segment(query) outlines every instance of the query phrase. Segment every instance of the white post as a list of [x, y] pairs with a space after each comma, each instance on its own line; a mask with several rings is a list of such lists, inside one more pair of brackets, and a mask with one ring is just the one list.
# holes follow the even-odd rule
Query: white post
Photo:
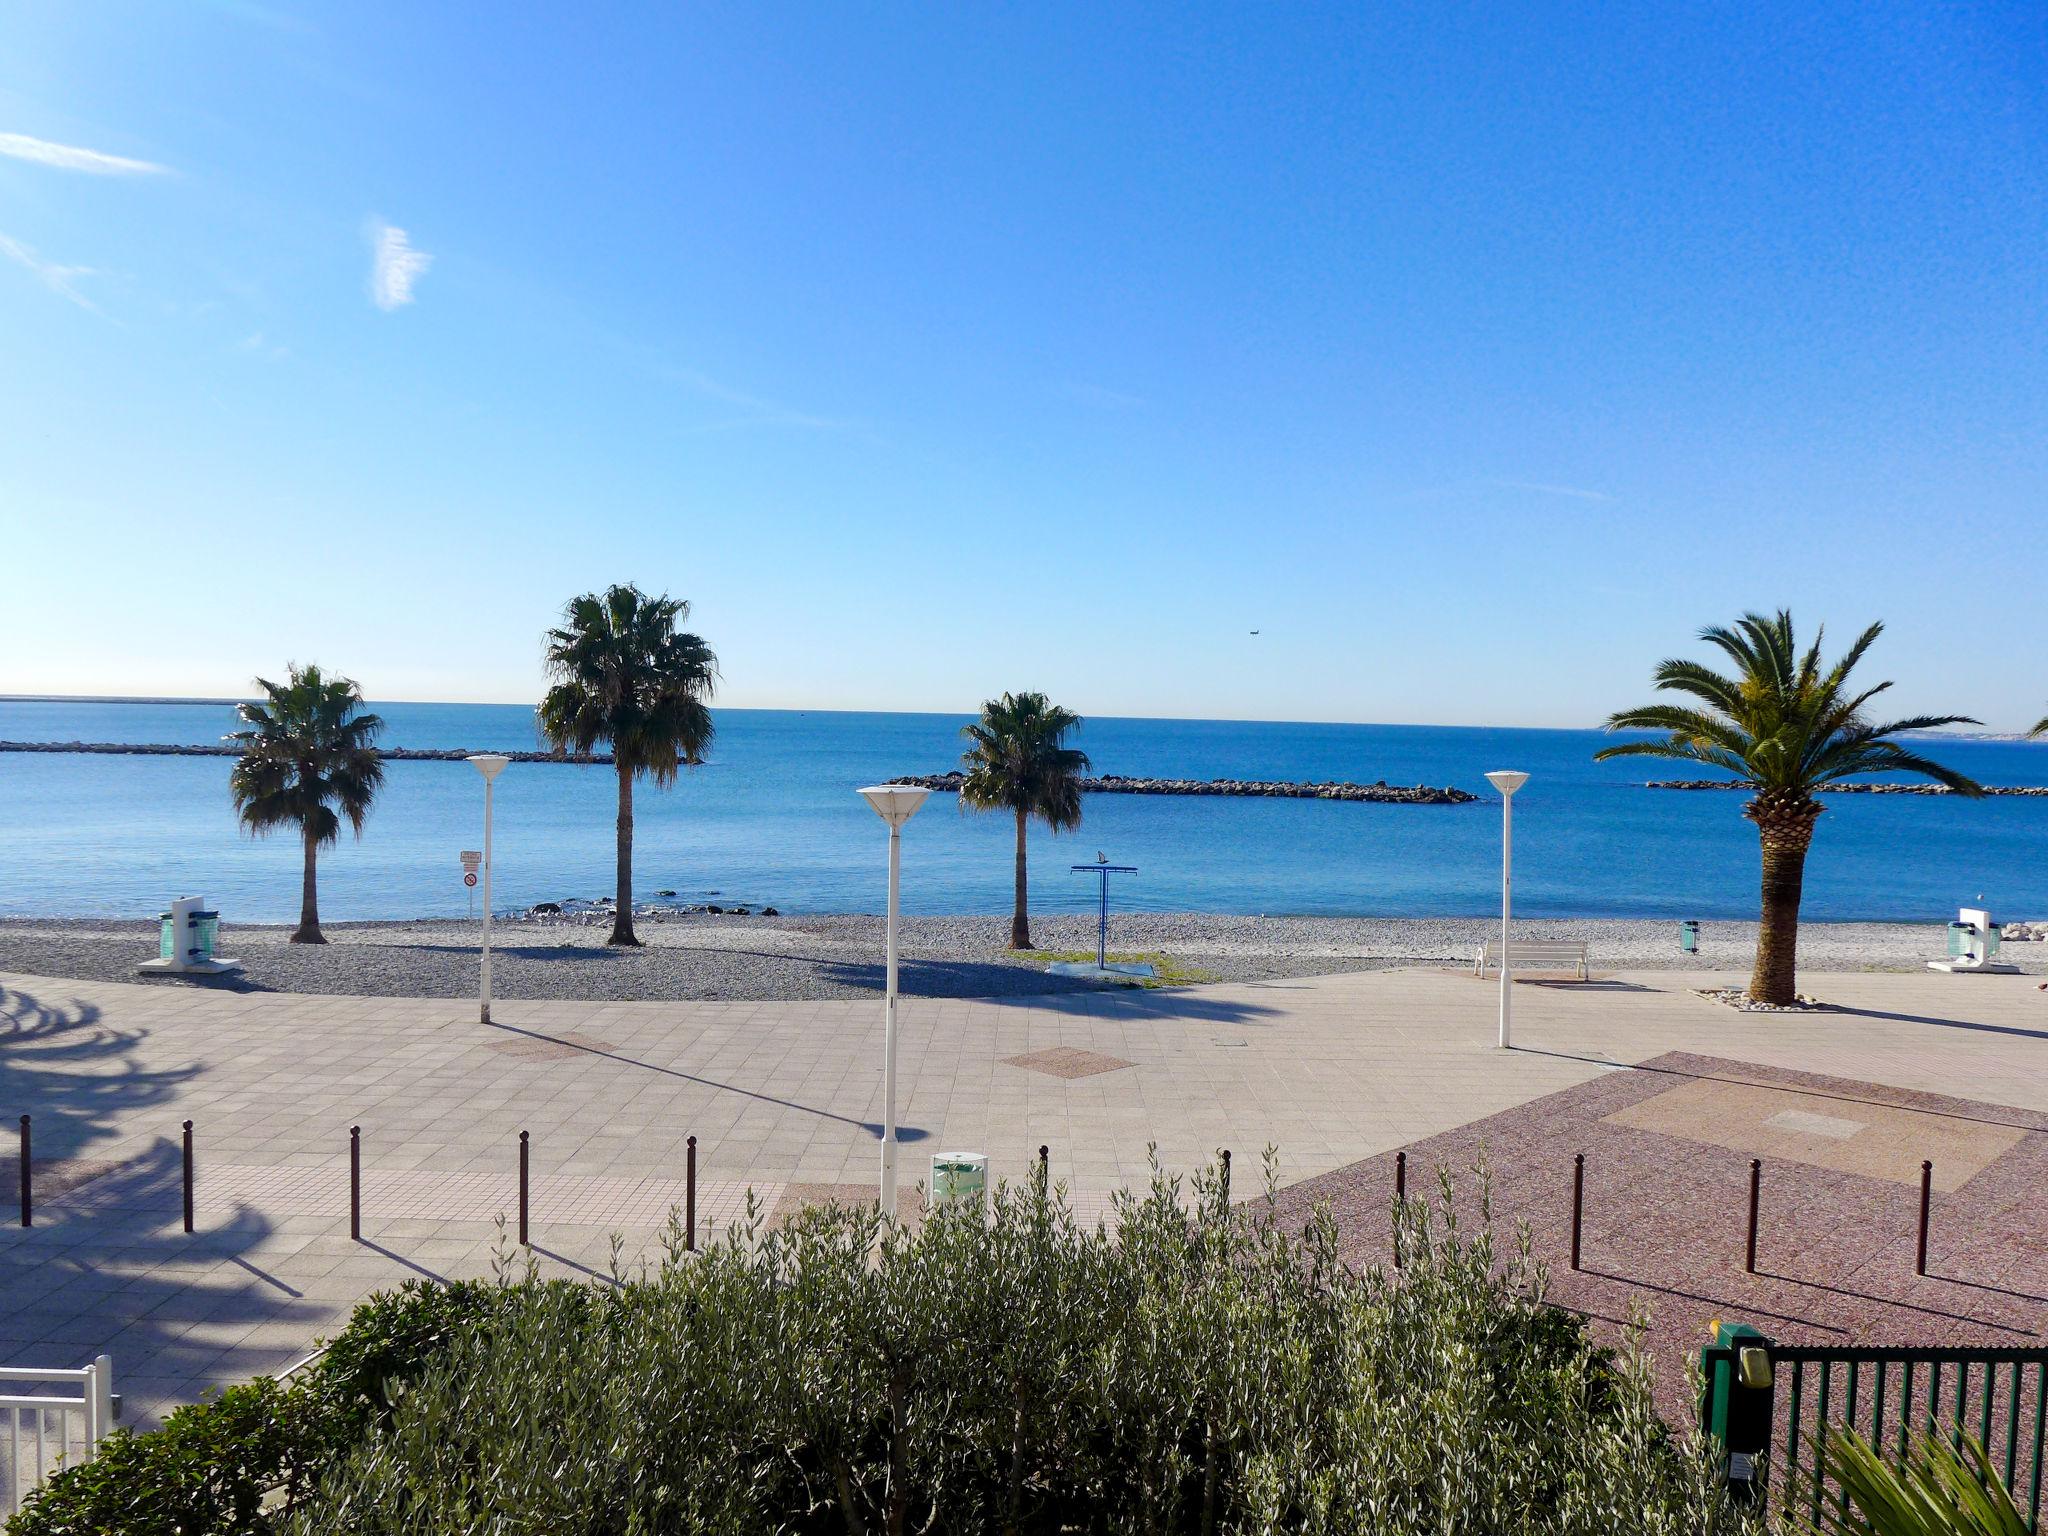
[[896, 1122], [898, 937], [900, 866], [900, 826], [892, 824], [889, 831], [889, 861], [886, 930], [885, 1072], [885, 1116], [881, 1155], [881, 1206], [884, 1215], [893, 1221], [897, 1210], [897, 1145]]
[[490, 1024], [491, 982], [492, 891], [493, 855], [493, 801], [494, 779], [486, 777], [482, 884], [483, 916], [481, 965], [481, 997], [480, 1022]]
[[490, 1024], [491, 982], [492, 880], [494, 868], [493, 843], [493, 791], [495, 778], [509, 764], [509, 757], [502, 754], [476, 754], [467, 759], [483, 777], [486, 787], [484, 814], [484, 844], [482, 866], [482, 883], [484, 914], [481, 951], [480, 1000], [480, 1021], [485, 1024]]
[[88, 1389], [91, 1395], [88, 1430], [90, 1445], [94, 1450], [113, 1428], [112, 1387], [113, 1363], [109, 1355], [102, 1354], [96, 1357]]
[[1511, 1011], [1511, 965], [1509, 941], [1512, 880], [1512, 792], [1503, 796], [1502, 936], [1498, 1045], [1504, 1050], [1511, 1047], [1510, 1015]]
[[880, 1204], [883, 1215], [893, 1222], [897, 1209], [897, 1135], [896, 1112], [899, 899], [901, 856], [900, 829], [930, 795], [928, 790], [912, 785], [887, 784], [866, 787], [857, 792], [889, 827], [889, 845], [886, 938], [884, 1116], [881, 1156]]
[[1509, 943], [1512, 879], [1512, 796], [1527, 782], [1528, 774], [1519, 771], [1497, 770], [1486, 773], [1486, 778], [1503, 796], [1503, 841], [1499, 1019], [1498, 1042], [1502, 1049], [1511, 1048], [1511, 964]]

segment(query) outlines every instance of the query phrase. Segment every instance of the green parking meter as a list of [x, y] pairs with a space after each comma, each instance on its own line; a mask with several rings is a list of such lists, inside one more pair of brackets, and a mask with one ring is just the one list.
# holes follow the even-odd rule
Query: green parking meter
[[[1719, 1445], [1721, 1473], [1733, 1499], [1744, 1503], [1763, 1497], [1773, 1422], [1774, 1398], [1771, 1341], [1753, 1326], [1715, 1321], [1711, 1345], [1702, 1352], [1704, 1429]], [[1717, 1351], [1732, 1351], [1732, 1358], [1725, 1355], [1709, 1358]]]

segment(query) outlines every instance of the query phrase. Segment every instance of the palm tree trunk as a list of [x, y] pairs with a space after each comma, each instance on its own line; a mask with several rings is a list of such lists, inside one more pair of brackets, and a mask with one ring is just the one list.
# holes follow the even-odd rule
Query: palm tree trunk
[[317, 844], [311, 833], [303, 836], [302, 905], [299, 925], [290, 938], [291, 943], [325, 944], [318, 917], [316, 876]]
[[1028, 815], [1022, 808], [1016, 811], [1016, 827], [1013, 916], [1010, 944], [1011, 949], [1027, 950], [1033, 948], [1028, 923], [1028, 884], [1026, 847]]
[[633, 809], [633, 772], [630, 765], [621, 759], [617, 765], [619, 789], [616, 828], [616, 881], [614, 926], [607, 942], [613, 945], [636, 946], [640, 944], [633, 927], [632, 862], [634, 816]]
[[1814, 822], [1822, 807], [1805, 795], [1790, 799], [1765, 792], [1744, 811], [1758, 825], [1761, 849], [1761, 922], [1749, 997], [1756, 1002], [1785, 1006], [1796, 1001], [1796, 958], [1800, 909], [1803, 891], [1803, 866], [1812, 839]]

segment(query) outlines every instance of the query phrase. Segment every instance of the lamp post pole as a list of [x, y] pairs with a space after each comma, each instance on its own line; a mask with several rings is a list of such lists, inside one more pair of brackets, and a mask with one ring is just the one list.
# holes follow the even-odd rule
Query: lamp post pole
[[896, 1115], [897, 1070], [898, 930], [901, 856], [900, 823], [890, 824], [886, 932], [885, 1103], [884, 1131], [881, 1152], [881, 1201], [884, 1214], [893, 1219], [897, 1208], [897, 1138]]
[[1527, 782], [1528, 776], [1525, 772], [1501, 770], [1487, 773], [1486, 778], [1501, 792], [1503, 808], [1502, 916], [1501, 925], [1498, 1043], [1501, 1049], [1511, 1048], [1511, 964], [1509, 933], [1512, 902], [1512, 796]]
[[484, 839], [482, 870], [483, 916], [480, 989], [480, 1021], [485, 1024], [491, 1023], [491, 970], [493, 847], [493, 795], [495, 778], [509, 762], [509, 758], [498, 754], [478, 754], [467, 759], [483, 776], [485, 784]]
[[926, 799], [930, 791], [909, 785], [879, 785], [858, 791], [889, 827], [889, 841], [886, 937], [884, 1108], [880, 1179], [880, 1205], [885, 1218], [895, 1219], [898, 1189], [896, 1102], [897, 1065], [898, 939], [901, 859], [900, 830]]

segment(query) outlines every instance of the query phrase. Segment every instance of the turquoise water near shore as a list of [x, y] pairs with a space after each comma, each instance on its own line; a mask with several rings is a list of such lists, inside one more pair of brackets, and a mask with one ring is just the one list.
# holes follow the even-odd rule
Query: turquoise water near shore
[[[1498, 909], [1500, 810], [1482, 774], [1511, 766], [1533, 775], [1516, 802], [1517, 910], [1531, 916], [1743, 917], [1755, 914], [1756, 840], [1734, 794], [1645, 791], [1644, 778], [1690, 776], [1677, 764], [1591, 762], [1602, 732], [1104, 718], [1088, 720], [1080, 743], [1104, 774], [1450, 784], [1488, 797], [1465, 807], [1092, 795], [1077, 834], [1031, 834], [1035, 909], [1087, 909], [1095, 881], [1068, 869], [1101, 853], [1140, 870], [1114, 883], [1115, 904], [1138, 910], [1391, 916], [1478, 916]], [[955, 767], [964, 716], [720, 709], [712, 760], [664, 792], [643, 783], [637, 801], [636, 893], [809, 911], [878, 911], [883, 903], [884, 830], [853, 789], [896, 774]], [[298, 853], [292, 842], [241, 835], [228, 805], [228, 759], [0, 754], [0, 914], [143, 916], [183, 891], [206, 894], [232, 922], [296, 916]], [[1806, 913], [1815, 919], [1941, 921], [1981, 893], [2000, 918], [2048, 918], [2048, 800], [1834, 796], [1807, 870]], [[360, 842], [346, 836], [321, 859], [322, 915], [331, 920], [461, 915], [469, 908], [456, 853], [481, 845], [481, 781], [461, 762], [389, 763], [385, 788]], [[608, 768], [513, 764], [498, 782], [498, 906], [610, 892], [614, 776]], [[951, 796], [935, 796], [906, 831], [904, 906], [922, 913], [1007, 911], [1011, 830], [1004, 818], [961, 813]], [[230, 705], [169, 702], [0, 701], [0, 740], [209, 743], [235, 727]], [[509, 705], [378, 704], [389, 746], [486, 750], [535, 748], [531, 710]], [[1989, 784], [2048, 784], [2048, 743], [1939, 742], [1935, 754]]]

